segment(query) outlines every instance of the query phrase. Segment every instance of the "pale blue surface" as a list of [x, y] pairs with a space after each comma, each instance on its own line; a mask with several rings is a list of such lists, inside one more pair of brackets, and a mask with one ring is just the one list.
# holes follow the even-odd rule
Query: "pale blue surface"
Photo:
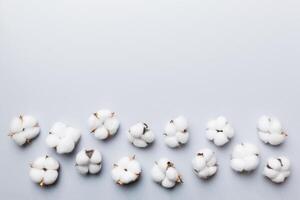
[[[299, 72], [300, 26], [299, 1], [278, 1], [256, 0], [247, 2], [231, 0], [227, 1], [157, 1], [120, 0], [102, 1], [55, 0], [51, 1], [31, 0], [0, 0], [0, 89], [1, 93], [0, 114], [0, 151], [4, 158], [0, 160], [1, 199], [51, 199], [56, 200], [103, 199], [187, 199], [229, 199], [273, 199], [295, 199], [299, 197], [299, 177], [300, 128], [299, 117], [300, 88]], [[46, 134], [55, 121], [61, 121], [82, 129], [83, 134], [76, 152], [85, 147], [96, 147], [103, 153], [104, 163], [101, 173], [97, 176], [84, 177], [77, 172], [74, 166], [75, 153], [68, 156], [58, 155], [45, 145]], [[29, 162], [46, 152], [60, 161], [62, 167], [58, 184], [50, 188], [41, 189], [31, 182], [28, 176]], [[39, 119], [43, 133], [29, 146], [21, 149], [6, 136], [11, 118], [20, 113], [32, 114]], [[118, 113], [121, 121], [121, 129], [115, 137], [106, 142], [98, 141], [87, 132], [87, 117], [99, 108], [110, 108]], [[251, 142], [259, 146], [262, 153], [260, 166], [253, 174], [240, 175], [232, 171], [229, 166], [230, 153], [234, 145], [242, 141]], [[122, 188], [113, 183], [110, 174], [112, 163], [121, 157], [135, 153], [143, 168], [142, 178], [134, 185]], [[289, 136], [286, 142], [277, 148], [263, 144], [258, 138], [255, 127], [257, 119], [262, 114], [276, 115], [287, 129]], [[163, 143], [163, 128], [166, 121], [180, 114], [186, 115], [190, 123], [191, 136], [190, 141], [184, 148], [176, 150], [170, 149]], [[164, 156], [173, 159], [185, 182], [173, 190], [164, 189], [152, 181], [149, 173], [154, 161]], [[205, 121], [220, 114], [224, 114], [236, 129], [236, 136], [226, 147], [218, 148], [204, 138]], [[202, 181], [193, 174], [190, 162], [196, 150], [208, 146], [216, 151], [220, 167], [217, 175], [208, 181]], [[292, 160], [292, 174], [286, 183], [279, 185], [273, 184], [261, 175], [266, 158], [273, 155], [286, 155]], [[141, 120], [149, 123], [156, 134], [156, 143], [148, 149], [140, 150], [128, 143], [125, 133], [129, 126]]]

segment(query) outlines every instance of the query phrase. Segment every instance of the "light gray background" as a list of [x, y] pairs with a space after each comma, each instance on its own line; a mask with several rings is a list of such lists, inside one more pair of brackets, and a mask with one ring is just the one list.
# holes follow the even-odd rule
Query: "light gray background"
[[[225, 1], [209, 0], [202, 1], [154, 0], [149, 1], [133, 0], [89, 0], [85, 1], [73, 0], [0, 0], [0, 143], [1, 158], [0, 163], [0, 199], [51, 199], [55, 200], [72, 199], [187, 199], [299, 199], [299, 150], [299, 111], [300, 94], [299, 90], [300, 4], [299, 0], [255, 0], [247, 1], [229, 0]], [[57, 120], [82, 129], [83, 135], [75, 152], [84, 147], [95, 147], [104, 154], [104, 167], [99, 175], [86, 177], [79, 175], [74, 167], [74, 155], [58, 155], [44, 144], [49, 127]], [[46, 153], [58, 159], [62, 165], [59, 181], [53, 188], [41, 189], [28, 178], [29, 162], [41, 155]], [[109, 108], [117, 112], [121, 121], [121, 129], [115, 137], [106, 142], [98, 141], [88, 133], [86, 122], [89, 115], [100, 108]], [[10, 119], [20, 113], [31, 114], [39, 119], [43, 133], [29, 146], [21, 149], [7, 137]], [[232, 171], [229, 166], [230, 153], [234, 145], [242, 141], [254, 143], [260, 147], [262, 162], [256, 171], [248, 175], [241, 175]], [[120, 187], [112, 182], [110, 175], [111, 164], [122, 156], [135, 154], [143, 167], [142, 177], [137, 183], [127, 187]], [[256, 135], [255, 123], [261, 114], [275, 115], [282, 121], [289, 135], [287, 141], [279, 147], [273, 147], [263, 144]], [[167, 190], [152, 182], [149, 172], [154, 161], [165, 155], [173, 160], [183, 176], [184, 183], [172, 190]], [[180, 150], [169, 149], [164, 145], [162, 133], [165, 122], [181, 113], [189, 119], [191, 136], [188, 144]], [[225, 115], [237, 130], [233, 140], [223, 148], [218, 148], [205, 139], [204, 132], [206, 120], [221, 114]], [[196, 151], [205, 146], [216, 151], [220, 166], [217, 175], [208, 181], [202, 181], [193, 174], [190, 162]], [[261, 175], [266, 158], [273, 155], [286, 155], [292, 160], [292, 175], [284, 184], [275, 185]], [[125, 133], [129, 126], [141, 120], [147, 122], [156, 134], [155, 144], [148, 149], [137, 149], [127, 142]]]

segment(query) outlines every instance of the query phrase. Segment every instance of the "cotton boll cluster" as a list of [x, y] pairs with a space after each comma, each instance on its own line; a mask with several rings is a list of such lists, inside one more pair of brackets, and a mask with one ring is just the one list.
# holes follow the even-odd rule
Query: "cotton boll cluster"
[[113, 165], [113, 168], [111, 172], [113, 180], [118, 184], [121, 185], [125, 185], [134, 182], [138, 179], [140, 175], [142, 170], [140, 164], [136, 159], [135, 156], [130, 157], [128, 156], [121, 158], [118, 162]]
[[129, 128], [128, 133], [127, 132], [128, 139], [134, 146], [143, 148], [148, 146], [148, 145], [154, 141], [154, 135], [152, 131], [151, 131], [146, 123], [138, 123]]
[[177, 183], [182, 183], [182, 179], [180, 175], [174, 165], [169, 159], [165, 158], [161, 158], [157, 163], [156, 161], [152, 169], [151, 173], [153, 180], [161, 185], [166, 188], [173, 188], [176, 184]]
[[255, 145], [248, 143], [242, 143], [237, 145], [236, 145], [233, 150], [231, 158], [231, 166], [233, 170], [240, 172], [244, 172], [251, 171], [257, 168], [257, 167], [259, 163], [259, 150]]
[[116, 134], [119, 128], [120, 123], [118, 119], [116, 117], [115, 113], [110, 111], [111, 110], [104, 109], [102, 110], [100, 110], [94, 113], [89, 117], [88, 121], [90, 132], [93, 133], [96, 138], [99, 139], [103, 140], [108, 138]]
[[102, 156], [100, 152], [94, 149], [83, 149], [85, 150], [81, 150], [76, 156], [76, 167], [81, 174], [95, 174], [99, 172], [101, 170], [102, 166]]
[[221, 116], [217, 118], [212, 120], [211, 120], [207, 123], [206, 136], [209, 140], [213, 141], [214, 144], [218, 146], [222, 146], [228, 142], [234, 135], [234, 130], [225, 117]]
[[189, 133], [187, 129], [188, 127], [188, 123], [185, 117], [181, 116], [178, 117], [168, 122], [165, 127], [165, 134], [164, 132], [165, 138], [165, 142], [169, 147], [174, 148], [184, 144], [188, 142], [189, 137]]
[[72, 152], [75, 147], [76, 144], [80, 138], [81, 134], [80, 130], [76, 129], [77, 128], [70, 127], [63, 123], [59, 122], [56, 122], [52, 127], [46, 139], [46, 142], [49, 147], [54, 148], [56, 149], [57, 153], [62, 154], [68, 153]]
[[40, 131], [40, 127], [37, 120], [33, 117], [29, 115], [20, 115], [19, 117], [15, 117], [11, 122], [10, 127], [10, 132], [9, 134], [16, 143], [21, 146], [25, 144], [26, 143], [30, 143], [31, 139], [32, 140], [39, 135]]
[[264, 143], [268, 143], [272, 145], [278, 145], [284, 142], [284, 141], [287, 136], [287, 134], [283, 131], [282, 126], [280, 122], [277, 118], [267, 116], [263, 116], [259, 118], [257, 126], [258, 133], [259, 137]]
[[280, 183], [284, 182], [286, 178], [290, 175], [290, 167], [291, 165], [289, 159], [285, 157], [273, 157], [269, 158], [265, 167], [264, 170], [263, 174], [267, 177], [272, 181], [276, 183]]
[[207, 148], [199, 151], [193, 159], [192, 161], [192, 165], [194, 170], [198, 176], [199, 177], [205, 179], [213, 175], [217, 172], [217, 160], [214, 152], [210, 149], [208, 149]]
[[53, 158], [46, 155], [46, 156], [39, 157], [32, 163], [30, 167], [30, 171], [29, 175], [32, 181], [39, 184], [42, 188], [45, 185], [50, 185], [54, 183], [57, 179], [58, 177], [59, 163]]

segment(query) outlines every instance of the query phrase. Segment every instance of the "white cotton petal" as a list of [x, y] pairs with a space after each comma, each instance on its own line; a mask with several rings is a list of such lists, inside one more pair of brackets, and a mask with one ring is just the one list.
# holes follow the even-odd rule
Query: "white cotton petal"
[[92, 131], [96, 129], [102, 125], [103, 121], [104, 120], [99, 119], [93, 114], [89, 117], [88, 121], [88, 125], [91, 132]]
[[76, 156], [76, 164], [81, 165], [88, 165], [89, 161], [89, 157], [86, 155], [85, 150], [83, 150], [79, 152]]
[[108, 130], [103, 126], [101, 127], [100, 127], [97, 129], [96, 130], [94, 133], [94, 134], [97, 139], [101, 139], [102, 140], [108, 138], [109, 134]]
[[223, 132], [228, 138], [232, 138], [234, 135], [234, 130], [230, 125], [226, 125], [223, 130]]
[[115, 182], [119, 181], [122, 174], [122, 172], [121, 168], [117, 167], [116, 167], [112, 169], [111, 173], [112, 177]]
[[259, 118], [257, 128], [258, 126], [258, 129], [264, 132], [267, 132], [269, 129], [269, 123], [270, 125], [269, 117], [265, 116], [263, 116]]
[[96, 164], [101, 162], [102, 160], [102, 156], [100, 152], [96, 150], [94, 150], [94, 151], [91, 158], [90, 157], [90, 161], [93, 163], [97, 163]]
[[42, 157], [38, 157], [32, 164], [32, 167], [37, 169], [41, 169], [45, 168], [46, 158], [45, 156], [40, 156]]
[[81, 136], [81, 134], [80, 130], [70, 127], [67, 129], [67, 134], [70, 135], [70, 136], [75, 143], [78, 141]]
[[26, 143], [26, 138], [23, 132], [19, 133], [12, 135], [12, 138], [17, 144], [21, 146], [22, 145]]
[[47, 170], [44, 175], [43, 182], [44, 184], [48, 185], [52, 184], [56, 181], [58, 176], [58, 172], [55, 170]]
[[176, 182], [172, 181], [167, 178], [165, 178], [162, 182], [162, 186], [166, 188], [170, 188], [174, 187]]
[[40, 183], [43, 179], [44, 175], [45, 172], [41, 169], [31, 168], [30, 171], [29, 175], [32, 181], [36, 183]]
[[94, 164], [90, 164], [89, 167], [89, 172], [92, 174], [94, 174], [98, 173], [101, 169], [101, 165]]
[[187, 129], [188, 125], [187, 120], [185, 117], [181, 116], [178, 117], [173, 120], [173, 122], [177, 130], [182, 132]]
[[104, 125], [108, 130], [110, 134], [110, 135], [114, 135], [117, 131], [119, 127], [120, 124], [118, 120], [113, 118], [110, 118], [106, 120], [104, 124]]
[[270, 169], [266, 167], [265, 166], [263, 174], [269, 178], [272, 179], [276, 177], [277, 175], [278, 177], [279, 172], [275, 171], [277, 170]]
[[216, 129], [221, 130], [224, 128], [227, 122], [227, 119], [225, 117], [221, 116], [217, 118], [216, 121]]
[[184, 144], [188, 142], [189, 137], [189, 133], [187, 132], [177, 132], [176, 135], [177, 139], [179, 143]]
[[222, 146], [228, 142], [229, 141], [227, 137], [222, 133], [217, 133], [214, 138], [214, 144], [218, 146]]
[[154, 165], [151, 172], [152, 177], [155, 182], [159, 182], [163, 181], [163, 180], [165, 177], [165, 175], [162, 170], [157, 166], [159, 165]]
[[122, 158], [118, 161], [117, 165], [118, 163], [118, 167], [119, 166], [122, 168], [127, 168], [127, 167], [129, 164], [131, 160], [132, 159], [128, 156]]
[[214, 139], [216, 134], [218, 134], [216, 130], [209, 129], [207, 130], [206, 131], [206, 136], [208, 140], [213, 140]]
[[21, 132], [23, 128], [22, 123], [22, 119], [21, 121], [19, 117], [14, 117], [16, 118], [13, 118], [10, 124], [10, 132], [12, 133]]
[[178, 179], [179, 175], [177, 171], [174, 167], [169, 167], [166, 172], [166, 177], [170, 180], [172, 181], [176, 181]]
[[133, 143], [134, 145], [134, 146], [142, 148], [146, 147], [148, 144], [144, 141], [141, 139], [134, 139]]
[[192, 161], [192, 165], [194, 169], [198, 171], [202, 170], [205, 166], [206, 164], [205, 159], [198, 158], [197, 155]]
[[59, 168], [59, 164], [55, 159], [51, 157], [47, 157], [44, 162], [44, 167], [49, 170], [57, 170]]
[[72, 152], [75, 146], [75, 145], [74, 141], [70, 138], [65, 138], [61, 140], [60, 141], [60, 142], [58, 146], [56, 146], [56, 149], [57, 153], [61, 154], [68, 153]]
[[272, 145], [278, 145], [282, 143], [285, 139], [285, 135], [281, 134], [270, 134], [269, 137], [269, 143]]
[[230, 164], [231, 164], [232, 169], [236, 170], [234, 171], [242, 172], [244, 170], [245, 164], [243, 161], [244, 160], [238, 159], [232, 159]]
[[137, 174], [141, 173], [141, 167], [139, 163], [135, 160], [133, 160], [129, 162], [127, 168], [129, 171], [135, 174]]
[[37, 120], [33, 117], [29, 115], [25, 115], [22, 117], [23, 121], [23, 127], [26, 128], [30, 128], [36, 126], [38, 124]]
[[154, 140], [154, 135], [152, 131], [147, 131], [143, 136], [142, 134], [142, 139], [148, 143], [152, 143]]
[[174, 123], [167, 123], [165, 127], [165, 134], [170, 136], [175, 135], [177, 131], [175, 126]]
[[49, 147], [53, 148], [57, 146], [59, 143], [59, 139], [56, 135], [52, 134], [49, 134], [46, 139], [46, 143]]
[[26, 139], [30, 140], [38, 136], [36, 135], [39, 135], [40, 129], [39, 127], [33, 127], [35, 128], [31, 128], [24, 131], [24, 136], [25, 134]]
[[76, 167], [80, 174], [87, 174], [89, 171], [89, 167], [85, 165], [81, 166], [82, 165], [77, 165]]
[[129, 129], [129, 132], [132, 136], [137, 138], [142, 136], [145, 127], [143, 123], [138, 123], [134, 125]]
[[166, 135], [165, 139], [165, 143], [170, 147], [173, 148], [179, 146], [179, 142], [178, 142], [176, 137], [172, 136], [174, 137], [167, 137]]

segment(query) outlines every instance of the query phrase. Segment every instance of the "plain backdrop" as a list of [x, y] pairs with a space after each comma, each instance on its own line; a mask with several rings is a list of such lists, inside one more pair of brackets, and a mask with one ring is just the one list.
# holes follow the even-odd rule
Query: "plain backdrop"
[[[299, 121], [300, 85], [300, 0], [253, 0], [249, 1], [233, 0], [222, 1], [212, 0], [85, 0], [0, 0], [0, 169], [0, 198], [12, 200], [25, 199], [37, 200], [42, 199], [56, 200], [105, 199], [178, 199], [244, 199], [270, 199], [274, 200], [299, 198], [300, 163], [299, 159], [300, 125]], [[51, 126], [55, 121], [61, 121], [82, 130], [82, 137], [77, 147], [71, 155], [59, 155], [45, 145], [45, 139]], [[108, 141], [97, 141], [87, 130], [87, 116], [101, 108], [109, 108], [116, 112], [121, 122], [121, 127], [117, 135]], [[56, 158], [61, 164], [59, 180], [54, 186], [41, 189], [28, 178], [29, 162], [46, 153]], [[34, 115], [39, 121], [42, 129], [41, 135], [28, 146], [20, 148], [7, 136], [10, 120], [21, 113]], [[235, 144], [249, 141], [261, 149], [261, 161], [257, 170], [248, 174], [238, 174], [231, 170], [229, 164], [230, 154]], [[263, 144], [257, 137], [256, 128], [257, 119], [261, 114], [276, 115], [282, 122], [289, 136], [284, 144], [276, 147]], [[141, 179], [133, 185], [121, 187], [113, 182], [110, 175], [112, 164], [123, 156], [135, 154], [143, 169]], [[184, 183], [171, 190], [166, 190], [153, 182], [149, 173], [154, 162], [161, 157], [167, 157], [173, 160], [183, 177]], [[180, 114], [185, 115], [189, 120], [191, 136], [188, 144], [181, 149], [170, 149], [163, 142], [163, 127], [166, 122]], [[219, 115], [225, 115], [235, 128], [236, 136], [224, 147], [218, 148], [205, 138], [205, 125], [208, 120]], [[219, 171], [211, 180], [203, 181], [196, 177], [192, 170], [191, 161], [197, 150], [206, 146], [214, 150], [218, 158]], [[95, 176], [82, 176], [74, 169], [75, 154], [83, 147], [94, 147], [102, 152], [104, 160], [102, 172]], [[292, 174], [284, 184], [275, 185], [261, 175], [267, 157], [286, 154], [292, 162]], [[126, 130], [137, 121], [146, 121], [156, 134], [156, 142], [147, 149], [137, 149], [127, 141]]]

